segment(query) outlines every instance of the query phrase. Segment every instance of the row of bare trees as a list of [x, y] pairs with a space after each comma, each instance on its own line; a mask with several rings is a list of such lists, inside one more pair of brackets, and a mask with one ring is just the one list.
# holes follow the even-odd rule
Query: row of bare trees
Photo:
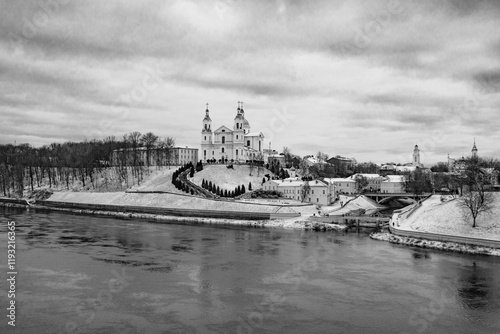
[[[98, 177], [105, 184], [100, 186], [107, 188], [109, 182], [116, 182], [128, 186], [130, 182], [141, 182], [144, 170], [144, 163], [138, 152], [145, 152], [139, 148], [144, 147], [147, 156], [146, 165], [150, 164], [150, 152], [156, 152], [157, 165], [166, 165], [170, 163], [170, 152], [175, 143], [173, 138], [162, 139], [150, 132], [142, 135], [138, 132], [133, 132], [123, 136], [120, 141], [112, 135], [102, 140], [94, 139], [90, 141], [76, 142], [54, 143], [37, 148], [27, 144], [15, 145], [9, 144], [0, 146], [0, 196], [13, 197], [22, 197], [26, 190], [34, 190], [41, 187], [64, 187], [68, 190], [77, 180], [84, 187], [98, 188]], [[118, 155], [113, 162], [113, 152], [128, 152], [122, 156]], [[119, 180], [111, 180], [110, 171]], [[131, 172], [132, 181], [128, 181]]]

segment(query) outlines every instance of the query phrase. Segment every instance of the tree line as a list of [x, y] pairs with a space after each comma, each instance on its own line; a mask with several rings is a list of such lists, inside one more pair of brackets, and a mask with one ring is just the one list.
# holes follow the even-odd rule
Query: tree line
[[[86, 140], [82, 142], [74, 142], [54, 143], [40, 147], [34, 147], [29, 144], [11, 145], [13, 144], [0, 145], [0, 194], [7, 197], [22, 197], [25, 191], [47, 186], [50, 188], [61, 187], [68, 189], [73, 186], [75, 182], [80, 182], [82, 187], [89, 188], [108, 187], [108, 182], [112, 182], [104, 172], [112, 169], [118, 182], [124, 183], [128, 186], [128, 182], [141, 183], [145, 166], [149, 166], [151, 161], [151, 152], [155, 151], [168, 153], [175, 144], [175, 140], [171, 138], [162, 139], [150, 132], [143, 135], [139, 132], [132, 132], [119, 139], [112, 135], [102, 140], [98, 139]], [[170, 160], [170, 156], [157, 156], [159, 165], [167, 165]], [[129, 154], [116, 155], [113, 162], [113, 153], [116, 149]], [[141, 160], [140, 151], [145, 151], [147, 158]], [[98, 180], [105, 183], [104, 185], [98, 184]]]

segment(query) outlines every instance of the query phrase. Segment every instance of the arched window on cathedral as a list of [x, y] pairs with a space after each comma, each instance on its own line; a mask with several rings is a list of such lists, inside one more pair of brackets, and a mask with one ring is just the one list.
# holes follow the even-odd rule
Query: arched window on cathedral
[[247, 140], [247, 146], [250, 147], [250, 140]]

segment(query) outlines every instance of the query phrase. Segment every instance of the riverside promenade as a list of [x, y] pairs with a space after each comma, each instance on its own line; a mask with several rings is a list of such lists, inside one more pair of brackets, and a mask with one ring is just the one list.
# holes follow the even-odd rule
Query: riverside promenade
[[[495, 234], [479, 233], [473, 236], [463, 235], [468, 232], [450, 228], [447, 232], [446, 227], [438, 226], [446, 232], [439, 232], [433, 231], [432, 224], [437, 225], [441, 224], [438, 217], [433, 221], [433, 211], [443, 210], [441, 207], [455, 205], [457, 203], [442, 203], [440, 195], [433, 195], [425, 200], [400, 210], [395, 211], [389, 225], [390, 231], [397, 236], [407, 238], [406, 240], [403, 239], [393, 240], [393, 242], [408, 244], [414, 246], [422, 246], [422, 240], [443, 243], [434, 248], [432, 243], [425, 242], [424, 244], [431, 248], [446, 249], [450, 249], [444, 243], [452, 243], [464, 245], [496, 249], [500, 249], [500, 236]], [[459, 222], [455, 220], [454, 224], [459, 226]], [[421, 224], [423, 218], [426, 224]], [[409, 240], [408, 238], [418, 239], [416, 240]], [[461, 247], [459, 251], [465, 251]], [[383, 239], [379, 237], [374, 237], [377, 239]]]

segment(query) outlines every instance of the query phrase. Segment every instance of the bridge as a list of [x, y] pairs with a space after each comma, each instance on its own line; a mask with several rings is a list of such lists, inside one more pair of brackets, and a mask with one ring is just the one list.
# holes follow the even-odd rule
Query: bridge
[[363, 195], [375, 200], [378, 204], [383, 204], [393, 199], [400, 198], [409, 198], [417, 200], [420, 200], [431, 195], [431, 193], [425, 193], [418, 195], [417, 195], [410, 193], [364, 193]]

